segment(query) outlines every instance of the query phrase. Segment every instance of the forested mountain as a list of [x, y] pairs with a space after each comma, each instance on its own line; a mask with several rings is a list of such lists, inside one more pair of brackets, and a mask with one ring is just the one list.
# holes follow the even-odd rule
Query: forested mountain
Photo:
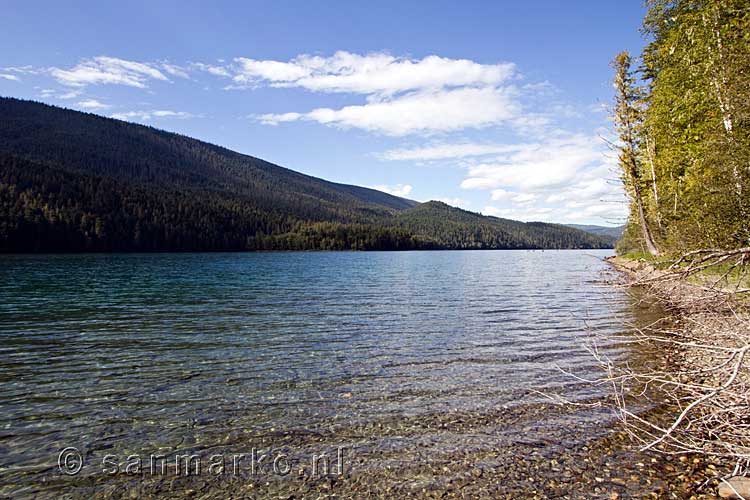
[[606, 238], [610, 239], [613, 245], [622, 237], [625, 227], [624, 225], [612, 227], [594, 225], [572, 224], [567, 224], [567, 226]]
[[651, 39], [638, 60], [623, 52], [614, 59], [616, 94], [614, 116], [620, 141], [620, 162], [623, 180], [631, 201], [629, 223], [620, 246], [621, 251], [641, 250], [656, 255], [677, 253], [704, 248], [734, 249], [750, 246], [750, 6], [747, 0], [648, 0], [643, 32]]
[[553, 224], [519, 222], [483, 216], [436, 202], [422, 204], [367, 188], [334, 183], [306, 175], [251, 157], [180, 135], [104, 117], [11, 98], [0, 99], [0, 252], [80, 251], [176, 251], [350, 249], [362, 250], [506, 248], [607, 248], [610, 242], [584, 232]]
[[431, 201], [398, 213], [395, 218], [396, 224], [414, 234], [432, 237], [441, 244], [449, 248], [470, 249], [574, 248], [612, 248], [611, 241], [562, 225], [537, 222], [524, 223], [517, 221], [482, 215], [459, 209], [437, 201]]

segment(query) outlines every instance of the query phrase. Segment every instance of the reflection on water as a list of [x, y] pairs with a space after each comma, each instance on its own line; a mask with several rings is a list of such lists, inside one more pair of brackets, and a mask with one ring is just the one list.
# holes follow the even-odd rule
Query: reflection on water
[[[630, 302], [623, 292], [599, 284], [607, 265], [599, 261], [608, 251], [482, 251], [474, 252], [331, 253], [4, 256], [0, 262], [0, 468], [5, 473], [50, 471], [61, 447], [78, 445], [91, 455], [210, 446], [213, 437], [234, 429], [306, 428], [331, 419], [359, 425], [382, 418], [410, 417], [451, 411], [488, 412], [535, 400], [531, 389], [564, 391], [570, 399], [596, 397], [596, 389], [577, 384], [556, 367], [574, 367], [580, 375], [595, 373], [594, 361], [583, 348], [587, 325], [603, 335], [619, 333]], [[607, 351], [613, 356], [624, 354], [614, 343]]]

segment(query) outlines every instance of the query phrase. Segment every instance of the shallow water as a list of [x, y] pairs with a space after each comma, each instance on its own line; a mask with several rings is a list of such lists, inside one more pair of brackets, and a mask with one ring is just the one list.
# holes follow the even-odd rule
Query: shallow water
[[[599, 372], [584, 344], [594, 330], [607, 354], [619, 358], [630, 354], [612, 338], [622, 332], [622, 320], [632, 318], [631, 301], [623, 291], [602, 284], [609, 271], [600, 258], [612, 252], [606, 251], [468, 251], [456, 252], [169, 254], [3, 256], [0, 261], [0, 470], [7, 477], [54, 472], [60, 449], [73, 445], [89, 456], [210, 448], [218, 436], [234, 430], [306, 429], [331, 421], [362, 425], [384, 418], [402, 418], [451, 412], [488, 412], [543, 400], [532, 391], [559, 392], [571, 400], [597, 398], [605, 390], [579, 383], [558, 368], [573, 368], [579, 376], [597, 376]], [[440, 447], [464, 446], [482, 436], [440, 436]], [[537, 434], [562, 424], [557, 416], [534, 423]], [[503, 438], [529, 440], [528, 434]]]

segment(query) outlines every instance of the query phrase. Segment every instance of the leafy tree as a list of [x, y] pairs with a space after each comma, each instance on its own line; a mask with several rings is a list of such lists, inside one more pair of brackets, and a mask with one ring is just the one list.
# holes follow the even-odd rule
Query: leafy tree
[[640, 105], [642, 94], [639, 88], [635, 84], [631, 68], [631, 56], [626, 52], [620, 52], [611, 63], [615, 71], [614, 85], [616, 93], [615, 100], [614, 117], [620, 141], [619, 162], [622, 172], [623, 183], [633, 202], [633, 210], [636, 214], [641, 233], [647, 249], [651, 255], [659, 255], [659, 251], [654, 243], [646, 216], [646, 211], [644, 195], [643, 136], [643, 114]]
[[[641, 101], [642, 125], [638, 129], [635, 141], [639, 150], [635, 157], [641, 161], [641, 204], [654, 240], [663, 251], [674, 252], [703, 248], [736, 248], [750, 245], [750, 8], [745, 0], [649, 0], [643, 30], [650, 40], [643, 52], [639, 76], [645, 84]], [[622, 246], [637, 247], [645, 237], [629, 228]], [[637, 197], [634, 189], [628, 189], [631, 199], [631, 227], [638, 219]]]

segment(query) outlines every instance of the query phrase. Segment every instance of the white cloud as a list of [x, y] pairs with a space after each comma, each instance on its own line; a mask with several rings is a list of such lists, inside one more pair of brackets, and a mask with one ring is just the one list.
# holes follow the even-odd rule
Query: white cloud
[[491, 194], [491, 199], [494, 201], [508, 201], [517, 204], [528, 204], [535, 201], [537, 199], [537, 195], [533, 193], [521, 193], [509, 191], [502, 189], [494, 189]]
[[564, 103], [558, 103], [552, 105], [550, 109], [550, 114], [560, 117], [569, 118], [580, 118], [583, 116], [580, 110], [576, 107], [570, 104]]
[[30, 65], [23, 66], [14, 66], [0, 67], [0, 71], [7, 73], [28, 74], [34, 75], [38, 74], [43, 71], [38, 68], [36, 68]]
[[491, 194], [492, 200], [502, 203], [501, 207], [488, 207], [489, 214], [522, 220], [540, 220], [562, 222], [613, 223], [622, 224], [627, 214], [627, 201], [620, 183], [610, 171], [608, 167], [601, 166], [580, 171], [578, 178], [567, 185], [548, 190], [540, 189], [536, 192], [515, 192], [502, 189], [494, 189]]
[[530, 83], [524, 84], [522, 88], [527, 91], [534, 93], [536, 95], [549, 97], [555, 95], [559, 93], [559, 89], [549, 81], [545, 81], [541, 82]]
[[490, 189], [504, 187], [515, 187], [522, 191], [553, 188], [570, 184], [583, 169], [590, 168], [592, 164], [605, 162], [604, 145], [599, 138], [582, 135], [571, 135], [564, 137], [551, 139], [543, 143], [529, 144], [510, 154], [497, 157], [493, 161], [474, 165], [469, 168], [468, 178], [463, 181], [462, 187], [466, 189]]
[[492, 206], [486, 206], [481, 213], [485, 215], [523, 221], [525, 222], [534, 221], [540, 221], [547, 222], [557, 220], [559, 216], [553, 208], [547, 207], [535, 208], [537, 207], [507, 208], [499, 208]]
[[393, 136], [401, 136], [414, 133], [427, 133], [452, 131], [467, 128], [479, 128], [501, 123], [514, 117], [521, 110], [511, 89], [487, 88], [466, 88], [447, 90], [429, 90], [409, 93], [402, 96], [371, 101], [363, 105], [346, 106], [340, 109], [319, 108], [307, 113], [264, 114], [257, 117], [262, 123], [273, 124], [286, 121], [307, 120], [341, 128], [357, 128]]
[[153, 116], [158, 117], [167, 117], [186, 118], [190, 118], [196, 116], [192, 114], [187, 112], [181, 112], [183, 111], [178, 112], [166, 110], [157, 110], [152, 112]]
[[129, 112], [124, 112], [111, 114], [110, 117], [116, 119], [126, 121], [140, 120], [141, 121], [147, 121], [151, 119], [152, 115], [150, 112], [140, 111], [131, 111]]
[[439, 89], [449, 87], [482, 86], [495, 86], [514, 77], [514, 65], [510, 63], [490, 64], [486, 65], [465, 59], [450, 59], [433, 55], [420, 59], [410, 59], [402, 57], [395, 57], [385, 53], [374, 53], [363, 55], [338, 50], [333, 56], [327, 57], [300, 55], [288, 61], [260, 60], [245, 58], [236, 58], [233, 79], [236, 84], [254, 87], [260, 84], [266, 84], [277, 87], [300, 87], [312, 91], [369, 94], [388, 94], [425, 89]]
[[182, 119], [193, 118], [197, 116], [191, 113], [181, 111], [161, 110], [155, 110], [151, 111], [132, 111], [113, 114], [109, 117], [126, 121], [148, 121], [154, 118], [171, 118]]
[[77, 97], [82, 94], [81, 93], [80, 91], [70, 91], [57, 95], [57, 98], [62, 99], [72, 99]]
[[536, 200], [538, 196], [532, 193], [519, 193], [514, 197], [513, 201], [514, 201], [519, 204], [525, 204], [530, 203]]
[[370, 188], [390, 194], [396, 196], [402, 197], [406, 197], [410, 194], [413, 189], [411, 185], [406, 184], [386, 185], [383, 184], [379, 185], [370, 186]]
[[190, 77], [186, 69], [180, 66], [167, 63], [162, 63], [161, 66], [168, 74], [181, 78], [185, 79], [189, 79]]
[[190, 63], [190, 67], [209, 73], [215, 76], [226, 77], [230, 77], [231, 75], [227, 69], [222, 66], [199, 63], [194, 62]]
[[565, 221], [579, 221], [596, 220], [608, 223], [623, 224], [627, 216], [627, 206], [624, 200], [620, 203], [614, 202], [593, 204], [585, 206], [582, 210], [571, 210], [565, 213]]
[[624, 223], [626, 214], [619, 205], [602, 203], [604, 204], [589, 205], [581, 210], [566, 210], [555, 207], [539, 207], [529, 206], [500, 208], [493, 206], [485, 206], [481, 213], [486, 215], [528, 222], [536, 221], [567, 224], [572, 223], [588, 223], [604, 225], [618, 225]]
[[516, 193], [502, 189], [493, 190], [491, 195], [491, 199], [495, 201], [500, 201], [511, 200], [516, 194]]
[[292, 82], [310, 75], [310, 71], [298, 64], [267, 60], [256, 60], [245, 58], [238, 58], [235, 60], [240, 66], [240, 73], [233, 77], [234, 81], [240, 83], [252, 83], [267, 80], [271, 82]]
[[407, 149], [397, 149], [389, 150], [379, 155], [381, 159], [393, 161], [399, 160], [416, 161], [425, 161], [451, 159], [507, 153], [515, 151], [523, 147], [522, 145], [489, 144], [481, 143], [457, 143], [455, 144], [438, 144], [424, 147]]
[[473, 189], [486, 190], [491, 189], [497, 186], [497, 181], [493, 179], [489, 178], [484, 178], [479, 177], [475, 178], [471, 178], [465, 179], [461, 184], [462, 189]]
[[40, 96], [43, 98], [53, 98], [67, 100], [76, 98], [80, 96], [82, 92], [78, 90], [69, 91], [69, 92], [58, 93], [59, 91], [55, 89], [42, 89], [40, 92]]
[[295, 121], [304, 118], [304, 114], [293, 112], [277, 114], [271, 114], [261, 115], [257, 117], [263, 124], [275, 126], [279, 124], [279, 123]]
[[526, 112], [525, 114], [515, 117], [511, 124], [519, 136], [533, 136], [537, 137], [547, 135], [549, 132], [548, 128], [552, 125], [553, 121], [551, 116], [542, 113]]
[[[482, 148], [442, 146], [438, 149], [425, 148], [399, 151], [389, 157], [442, 158], [452, 153], [455, 159], [459, 159], [467, 174], [461, 184], [464, 189], [489, 191], [492, 203], [483, 210], [484, 214], [527, 221], [535, 220], [565, 222], [621, 223], [627, 214], [627, 206], [621, 184], [617, 178], [615, 160], [609, 153], [605, 143], [600, 137], [558, 131], [545, 140], [536, 143], [502, 144], [482, 144]], [[497, 152], [477, 156], [491, 157], [468, 161], [461, 158], [492, 150]]]
[[0, 79], [2, 79], [14, 81], [20, 81], [20, 80], [17, 76], [12, 74], [8, 74], [0, 73]]
[[111, 105], [105, 104], [98, 101], [94, 99], [88, 99], [83, 101], [78, 102], [78, 106], [86, 109], [90, 109], [101, 110], [111, 108]]
[[[289, 112], [260, 114], [256, 117], [261, 123], [271, 125], [301, 120], [312, 121], [329, 126], [346, 129], [353, 128], [394, 136], [451, 132], [467, 128], [480, 128], [502, 124], [514, 126], [524, 120], [519, 100], [530, 90], [525, 85], [523, 91], [514, 85], [520, 79], [512, 63], [484, 64], [466, 59], [455, 59], [431, 55], [421, 58], [396, 57], [382, 52], [363, 54], [339, 51], [329, 57], [301, 55], [288, 60], [268, 60], [239, 57], [229, 64], [192, 62], [185, 64], [176, 64], [167, 61], [139, 62], [108, 56], [100, 56], [83, 60], [71, 68], [52, 67], [44, 70], [61, 84], [74, 87], [102, 84], [124, 85], [144, 89], [151, 81], [170, 81], [166, 75], [189, 79], [193, 70], [232, 79], [232, 87], [254, 88], [258, 86], [291, 87], [317, 92], [359, 94], [365, 96], [363, 102], [341, 107], [318, 107], [306, 112], [295, 110]], [[473, 151], [466, 144], [465, 156], [501, 151], [491, 150]], [[400, 152], [395, 151], [389, 154], [395, 159]], [[446, 153], [432, 152], [438, 156]]]
[[356, 128], [376, 133], [397, 136], [418, 133], [448, 132], [468, 128], [479, 128], [511, 121], [520, 114], [519, 91], [509, 83], [517, 77], [512, 63], [484, 64], [465, 59], [451, 59], [433, 55], [418, 59], [397, 57], [384, 53], [357, 54], [340, 51], [329, 57], [301, 55], [287, 61], [263, 60], [238, 57], [229, 69], [233, 72], [233, 85], [227, 88], [254, 88], [261, 86], [300, 88], [315, 92], [360, 94], [366, 96], [366, 103], [338, 108], [323, 107], [307, 112], [268, 113], [257, 116], [261, 123], [272, 125], [299, 120], [313, 121], [326, 125], [345, 129]]
[[93, 84], [114, 84], [130, 86], [145, 89], [147, 81], [152, 79], [164, 81], [168, 81], [167, 77], [152, 64], [136, 62], [107, 56], [100, 56], [92, 59], [85, 60], [70, 69], [51, 68], [50, 73], [60, 84], [78, 87]]

